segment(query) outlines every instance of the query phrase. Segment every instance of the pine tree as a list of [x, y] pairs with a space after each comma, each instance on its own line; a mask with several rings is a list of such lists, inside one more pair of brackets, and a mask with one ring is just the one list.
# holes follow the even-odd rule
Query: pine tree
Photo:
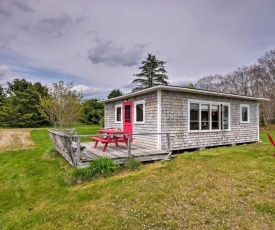
[[165, 62], [156, 59], [155, 55], [148, 53], [148, 58], [144, 61], [142, 61], [142, 66], [138, 68], [141, 70], [141, 73], [135, 74], [133, 75], [137, 78], [131, 83], [137, 85], [133, 90], [133, 92], [151, 87], [159, 85], [168, 85], [168, 76], [166, 75], [167, 71], [166, 71], [164, 66]]
[[7, 83], [8, 86], [6, 90], [7, 96], [5, 99], [2, 109], [2, 118], [4, 119], [8, 126], [13, 127], [34, 127], [38, 126], [42, 124], [47, 124], [39, 111], [39, 103], [40, 105], [39, 96], [41, 93], [45, 95], [48, 93], [48, 89], [46, 86], [42, 86], [41, 83], [37, 83], [33, 84], [29, 82], [24, 79], [16, 79], [11, 83]]
[[104, 115], [104, 105], [99, 99], [93, 98], [91, 99], [85, 100], [83, 104], [83, 111], [81, 117], [81, 122], [87, 124], [99, 124]]
[[120, 96], [124, 95], [123, 94], [119, 89], [116, 89], [112, 90], [109, 94], [107, 98], [109, 99], [114, 98]]

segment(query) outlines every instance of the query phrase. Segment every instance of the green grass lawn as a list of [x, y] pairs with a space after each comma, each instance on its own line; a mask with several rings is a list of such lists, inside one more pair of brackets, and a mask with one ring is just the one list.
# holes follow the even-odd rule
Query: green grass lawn
[[[59, 156], [48, 159], [44, 157], [47, 150], [53, 148], [46, 129], [36, 129], [30, 133], [36, 145], [28, 150], [13, 151], [0, 153], [0, 229], [164, 229], [275, 229], [275, 158], [273, 154], [275, 149], [269, 142], [266, 135], [267, 131], [261, 131], [261, 137], [262, 143], [258, 143], [233, 147], [224, 147], [209, 149], [198, 152], [187, 152], [179, 155], [170, 162], [159, 162], [143, 165], [140, 170], [133, 172], [125, 172], [105, 179], [101, 178], [80, 185], [70, 186], [65, 183], [66, 174], [73, 169]], [[95, 133], [99, 126], [82, 126], [77, 128], [79, 134], [88, 134]], [[270, 133], [275, 136], [275, 130]]]

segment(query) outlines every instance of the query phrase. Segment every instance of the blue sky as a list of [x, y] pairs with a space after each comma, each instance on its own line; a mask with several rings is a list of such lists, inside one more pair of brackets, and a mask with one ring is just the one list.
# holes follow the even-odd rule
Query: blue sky
[[200, 0], [158, 0], [146, 1], [116, 0], [118, 1], [104, 0], [0, 0], [0, 84], [4, 86], [16, 78], [24, 78], [29, 81], [42, 83], [50, 87], [55, 83], [61, 80], [65, 82], [73, 81], [76, 89], [81, 89], [87, 98], [94, 97], [104, 99], [112, 89], [119, 88], [122, 92], [127, 93], [131, 91], [131, 83], [134, 78], [133, 74], [138, 73], [141, 61], [146, 59], [148, 53], [154, 54], [158, 59], [166, 62], [165, 66], [168, 73], [170, 85], [182, 85], [190, 82], [194, 83], [199, 79], [205, 76], [215, 74], [226, 74], [244, 65], [253, 65], [261, 55], [275, 47], [275, 0], [210, 0], [206, 1]]

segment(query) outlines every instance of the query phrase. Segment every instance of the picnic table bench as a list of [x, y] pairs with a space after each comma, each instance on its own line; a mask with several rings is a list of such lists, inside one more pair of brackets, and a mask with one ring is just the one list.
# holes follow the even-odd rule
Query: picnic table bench
[[[95, 148], [97, 148], [98, 142], [101, 142], [103, 145], [104, 143], [103, 152], [105, 152], [107, 147], [109, 143], [115, 143], [118, 148], [118, 146], [119, 141], [121, 143], [125, 143], [127, 147], [128, 142], [128, 138], [126, 135], [127, 133], [123, 131], [119, 130], [111, 129], [106, 129], [104, 130], [99, 130], [99, 136], [97, 137], [91, 137], [91, 140], [95, 141], [94, 149]], [[103, 135], [105, 134], [106, 136], [104, 137]]]

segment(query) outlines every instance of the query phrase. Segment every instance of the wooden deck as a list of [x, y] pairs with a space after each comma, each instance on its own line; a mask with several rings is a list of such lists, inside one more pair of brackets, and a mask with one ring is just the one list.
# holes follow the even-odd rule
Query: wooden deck
[[[118, 147], [117, 148], [115, 144], [109, 144], [105, 152], [102, 151], [104, 145], [100, 143], [98, 144], [97, 148], [94, 148], [94, 142], [82, 142], [81, 145], [86, 147], [83, 151], [82, 155], [80, 157], [80, 162], [77, 163], [77, 168], [81, 168], [87, 166], [93, 159], [101, 157], [108, 157], [115, 161], [116, 161], [122, 164], [126, 162], [128, 158], [128, 153], [126, 145], [119, 143]], [[142, 162], [151, 161], [161, 160], [165, 159], [168, 155], [167, 150], [161, 150], [145, 148], [140, 146], [136, 145], [133, 143], [131, 146], [131, 156], [136, 159]]]
[[[95, 142], [81, 142], [81, 137], [90, 137], [96, 135], [78, 135], [74, 134], [69, 136], [67, 132], [52, 130], [48, 130], [49, 135], [55, 148], [68, 162], [68, 163], [74, 167], [79, 168], [87, 167], [93, 159], [101, 157], [107, 157], [121, 164], [126, 163], [130, 157], [134, 158], [141, 162], [155, 161], [164, 159], [168, 160], [174, 156], [171, 156], [172, 152], [170, 148], [170, 135], [164, 132], [167, 138], [167, 148], [164, 150], [159, 150], [155, 148], [147, 148], [144, 146], [129, 142], [128, 147], [126, 147], [126, 143], [118, 142], [118, 146], [114, 143], [109, 143], [105, 152], [103, 150], [104, 145], [99, 142], [97, 148], [94, 147]], [[162, 135], [163, 133], [145, 133], [143, 134], [134, 134], [137, 135]], [[129, 140], [133, 139], [131, 133]]]

